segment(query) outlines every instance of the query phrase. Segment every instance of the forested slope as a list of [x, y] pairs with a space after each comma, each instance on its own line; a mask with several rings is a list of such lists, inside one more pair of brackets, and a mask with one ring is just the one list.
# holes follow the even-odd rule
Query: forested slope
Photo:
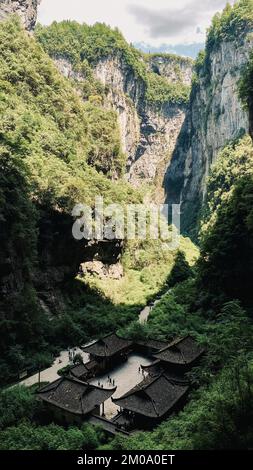
[[54, 60], [60, 71], [74, 81], [78, 87], [83, 98], [87, 99], [87, 92], [91, 92], [107, 108], [116, 110], [118, 116], [122, 145], [127, 157], [126, 167], [128, 180], [135, 186], [139, 186], [145, 183], [153, 188], [156, 196], [163, 200], [162, 183], [165, 169], [168, 164], [187, 109], [193, 65], [191, 59], [174, 56], [162, 55], [158, 57], [142, 53], [127, 43], [124, 37], [117, 28], [113, 29], [104, 24], [97, 23], [92, 26], [71, 21], [65, 21], [45, 27], [38, 25], [36, 29], [36, 37], [46, 51]]
[[[188, 152], [194, 136], [196, 146], [195, 159], [187, 169], [194, 169], [198, 182], [203, 178], [203, 164], [206, 154], [201, 152], [205, 131], [214, 127], [221, 138], [219, 122], [232, 118], [227, 136], [215, 150], [215, 158], [210, 158], [204, 184], [192, 186], [203, 199], [200, 212], [189, 211], [187, 223], [196, 236], [198, 226], [191, 223], [198, 217], [201, 229], [199, 235], [200, 257], [193, 267], [193, 261], [197, 251], [188, 239], [181, 239], [181, 252], [164, 253], [159, 242], [150, 240], [116, 247], [112, 244], [87, 250], [85, 243], [78, 251], [71, 237], [66, 235], [71, 225], [70, 211], [77, 200], [92, 203], [95, 194], [102, 194], [107, 202], [139, 202], [144, 192], [134, 190], [123, 178], [125, 159], [120, 143], [116, 113], [103, 107], [105, 89], [92, 79], [91, 64], [109, 48], [116, 47], [131, 63], [131, 67], [141, 76], [139, 56], [130, 48], [126, 50], [120, 32], [107, 35], [108, 29], [102, 25], [90, 29], [88, 36], [93, 39], [81, 58], [75, 51], [87, 40], [86, 26], [64, 24], [38, 31], [40, 41], [52, 47], [52, 55], [64, 45], [74, 68], [85, 67], [86, 78], [82, 84], [83, 90], [61, 76], [51, 60], [34, 39], [25, 33], [16, 18], [0, 25], [0, 92], [1, 136], [0, 159], [1, 243], [0, 248], [1, 286], [1, 378], [3, 383], [31, 361], [36, 368], [45, 366], [59, 348], [84, 342], [101, 331], [105, 333], [116, 329], [124, 336], [136, 339], [155, 338], [169, 341], [190, 333], [207, 351], [201, 362], [189, 375], [192, 387], [188, 402], [183, 410], [150, 432], [140, 432], [125, 438], [108, 439], [99, 430], [88, 427], [64, 429], [51, 423], [44, 415], [31, 390], [17, 387], [0, 393], [0, 437], [2, 449], [157, 449], [248, 449], [253, 447], [252, 421], [253, 417], [253, 307], [252, 286], [253, 264], [253, 176], [252, 172], [253, 144], [247, 133], [248, 122], [252, 122], [252, 60], [250, 51], [252, 20], [252, 0], [242, 0], [233, 8], [227, 7], [222, 15], [216, 16], [209, 32], [206, 54], [198, 60], [192, 94], [196, 131], [181, 135], [182, 150]], [[109, 263], [121, 258], [125, 271], [125, 279], [105, 281], [95, 278], [83, 282], [74, 279], [81, 260], [93, 259], [96, 253]], [[233, 53], [225, 74], [233, 84], [233, 93], [223, 94], [224, 86], [215, 72], [216, 81], [211, 81], [210, 68], [217, 53], [222, 62], [231, 46]], [[168, 291], [154, 308], [146, 325], [139, 324], [136, 319], [141, 306], [161, 289]], [[227, 109], [215, 109], [216, 97], [212, 103], [204, 99], [202, 113], [207, 119], [199, 120], [198, 109], [203, 84], [213, 101], [215, 88], [228, 98]], [[182, 184], [185, 160], [179, 160], [176, 167]], [[59, 39], [59, 28], [69, 32], [63, 45]], [[238, 67], [234, 60], [240, 52], [244, 58]], [[69, 49], [72, 39], [79, 34], [81, 39]], [[228, 104], [234, 103], [232, 115]]]
[[[174, 261], [175, 253], [163, 252], [159, 243], [143, 243], [139, 250], [148, 254], [139, 268], [133, 254], [139, 247], [134, 246], [128, 250], [129, 262], [133, 269], [132, 282], [115, 306], [112, 299], [106, 300], [99, 289], [90, 291], [86, 284], [74, 280], [82, 262], [92, 260], [95, 255], [108, 264], [115, 263], [122, 254], [122, 244], [117, 242], [88, 244], [87, 240], [77, 243], [72, 236], [72, 219], [71, 212], [75, 204], [80, 202], [94, 206], [96, 196], [103, 196], [105, 204], [118, 202], [125, 207], [127, 203], [138, 203], [142, 201], [143, 192], [134, 190], [124, 179], [126, 157], [122, 150], [116, 112], [104, 108], [100, 100], [94, 98], [93, 91], [89, 89], [89, 77], [82, 85], [87, 85], [85, 101], [71, 82], [63, 77], [35, 39], [24, 31], [18, 19], [14, 17], [0, 24], [0, 129], [1, 139], [0, 154], [1, 176], [0, 197], [1, 241], [0, 254], [1, 276], [1, 379], [4, 383], [28, 366], [37, 367], [37, 355], [43, 353], [43, 366], [52, 361], [52, 354], [61, 347], [82, 342], [96, 334], [98, 325], [106, 331], [116, 328], [134, 317], [145, 302], [160, 289]], [[184, 240], [184, 249], [192, 253], [190, 259], [197, 253], [190, 241]], [[133, 289], [138, 289], [142, 294], [138, 297]], [[146, 275], [141, 270], [150, 265]], [[156, 271], [156, 281], [152, 278]]]
[[[0, 106], [1, 120], [0, 128], [1, 138], [1, 187], [0, 192], [1, 206], [1, 343], [2, 377], [8, 377], [10, 372], [4, 362], [15, 365], [16, 370], [24, 365], [27, 351], [38, 351], [44, 343], [45, 329], [49, 328], [47, 315], [40, 308], [37, 290], [45, 290], [45, 295], [41, 297], [47, 303], [47, 287], [43, 281], [47, 273], [52, 287], [54, 282], [62, 284], [65, 276], [74, 276], [77, 271], [81, 248], [76, 248], [71, 240], [71, 213], [74, 204], [80, 201], [94, 205], [94, 195], [101, 194], [107, 202], [121, 202], [140, 201], [139, 196], [120, 178], [124, 156], [121, 151], [117, 119], [114, 112], [104, 110], [98, 105], [90, 103], [84, 104], [68, 82], [58, 72], [41, 48], [23, 29], [17, 19], [12, 19], [0, 24], [1, 70], [0, 74], [1, 98]], [[118, 181], [111, 181], [112, 173], [117, 175]], [[97, 162], [93, 166], [88, 163], [93, 159]], [[60, 230], [60, 234], [55, 240], [55, 232]], [[69, 252], [64, 249], [68, 244]], [[52, 270], [46, 271], [51, 266]]]

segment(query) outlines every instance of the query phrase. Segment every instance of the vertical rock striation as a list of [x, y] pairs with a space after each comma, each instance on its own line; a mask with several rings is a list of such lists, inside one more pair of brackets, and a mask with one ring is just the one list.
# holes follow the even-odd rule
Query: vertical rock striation
[[[184, 119], [187, 106], [183, 104], [178, 104], [167, 102], [160, 105], [147, 102], [145, 95], [145, 84], [140, 77], [136, 77], [130, 66], [125, 63], [123, 58], [119, 56], [111, 56], [99, 61], [95, 68], [95, 75], [109, 90], [107, 97], [107, 105], [118, 111], [123, 149], [127, 154], [127, 174], [130, 181], [135, 187], [144, 182], [153, 182], [157, 176], [164, 174]], [[167, 78], [171, 82], [180, 81], [185, 84], [189, 84], [192, 74], [192, 62], [182, 59], [182, 63], [187, 64], [181, 70], [181, 64], [177, 58], [173, 60], [162, 56], [157, 56], [156, 58], [150, 57], [149, 70]], [[178, 67], [176, 69], [180, 76], [175, 73], [175, 61]]]
[[228, 142], [237, 138], [249, 130], [249, 121], [248, 116], [242, 105], [238, 95], [238, 84], [243, 68], [248, 61], [253, 42], [252, 35], [246, 32], [232, 41], [221, 41], [218, 47], [211, 51], [208, 57], [208, 66], [203, 63], [192, 90], [190, 105], [186, 118], [179, 136], [172, 160], [165, 177], [165, 185], [167, 196], [167, 200], [170, 204], [182, 202], [182, 230], [188, 233], [196, 230], [199, 211], [205, 194], [206, 184], [206, 179], [209, 174], [211, 165], [216, 159], [218, 153]]

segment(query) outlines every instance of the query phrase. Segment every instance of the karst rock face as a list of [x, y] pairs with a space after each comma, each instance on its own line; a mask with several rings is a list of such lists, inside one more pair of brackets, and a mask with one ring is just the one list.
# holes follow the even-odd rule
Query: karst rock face
[[8, 15], [13, 14], [18, 14], [20, 17], [24, 26], [28, 31], [32, 31], [34, 28], [36, 23], [38, 6], [41, 0], [0, 0], [0, 20], [5, 19]]
[[[105, 105], [108, 109], [114, 109], [118, 115], [122, 149], [127, 154], [127, 166], [126, 171], [128, 179], [133, 186], [137, 187], [143, 183], [151, 183], [155, 181], [162, 185], [163, 176], [169, 163], [181, 128], [184, 121], [188, 105], [169, 102], [152, 104], [145, 99], [145, 83], [126, 62], [120, 53], [115, 53], [98, 60], [94, 70], [94, 75], [108, 90]], [[166, 78], [170, 82], [179, 82], [190, 86], [192, 75], [193, 64], [190, 60], [156, 55], [149, 60], [148, 69]], [[54, 58], [58, 68], [66, 78], [73, 78], [81, 82], [84, 78], [78, 73], [74, 71], [71, 64], [67, 58]], [[163, 201], [163, 190], [161, 197]]]
[[[119, 116], [122, 144], [128, 158], [127, 171], [129, 180], [135, 187], [144, 182], [154, 182], [159, 173], [163, 174], [169, 162], [186, 113], [187, 105], [168, 102], [161, 104], [152, 104], [145, 99], [145, 86], [141, 79], [137, 77], [120, 56], [115, 55], [99, 61], [95, 69], [95, 75], [105, 86], [109, 87], [110, 91], [107, 98], [109, 106], [116, 110]], [[189, 86], [192, 74], [192, 64], [182, 59], [182, 63], [173, 63], [173, 58], [167, 58], [162, 56], [151, 57], [148, 66], [150, 70], [165, 78], [170, 82], [179, 80], [175, 73], [176, 65], [180, 73], [180, 81]]]
[[240, 137], [244, 133], [249, 131], [249, 127], [253, 129], [253, 125], [249, 126], [249, 117], [240, 99], [238, 91], [238, 83], [244, 68], [248, 61], [253, 45], [253, 36], [246, 31], [241, 36], [230, 41], [222, 41], [217, 48], [210, 53], [210, 64], [208, 78], [204, 72], [204, 66], [199, 75], [199, 81], [192, 91], [189, 107], [169, 166], [165, 178], [165, 187], [169, 204], [181, 204], [181, 218], [182, 228], [185, 233], [189, 233], [197, 225], [198, 215], [205, 195], [207, 179], [209, 175], [212, 163], [216, 161], [219, 151], [230, 142]]

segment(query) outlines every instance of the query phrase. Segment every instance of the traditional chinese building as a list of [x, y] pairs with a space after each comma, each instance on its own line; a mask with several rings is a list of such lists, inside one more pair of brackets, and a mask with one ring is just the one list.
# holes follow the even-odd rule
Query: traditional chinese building
[[100, 339], [94, 343], [88, 346], [83, 348], [83, 351], [90, 355], [90, 359], [96, 361], [100, 370], [102, 371], [113, 366], [118, 363], [122, 362], [127, 359], [128, 355], [132, 348], [132, 341], [121, 338], [115, 333], [112, 333]]
[[94, 361], [90, 361], [87, 363], [83, 364], [83, 363], [75, 365], [69, 370], [69, 376], [77, 379], [82, 381], [86, 381], [89, 379], [93, 378], [99, 370], [99, 368], [97, 362], [93, 360]]
[[[43, 401], [54, 416], [56, 421], [66, 424], [79, 424], [86, 420], [92, 423], [99, 421], [107, 432], [113, 433], [130, 431], [136, 429], [150, 429], [183, 407], [189, 388], [189, 384], [185, 377], [185, 373], [193, 367], [204, 353], [204, 349], [199, 346], [191, 336], [178, 339], [169, 344], [164, 342], [150, 339], [142, 341], [131, 341], [119, 337], [115, 332], [81, 349], [90, 355], [90, 361], [85, 364], [78, 364], [70, 368], [67, 376], [61, 378], [41, 389], [38, 393], [39, 398]], [[126, 361], [131, 353], [141, 353], [151, 359], [152, 363], [146, 366], [142, 366], [144, 376], [148, 374], [144, 380], [129, 391], [118, 398], [112, 398], [117, 387], [97, 386], [87, 382], [106, 371], [113, 370], [116, 365]], [[110, 421], [101, 417], [104, 413], [104, 404], [110, 397], [121, 412]], [[141, 371], [141, 367], [137, 364], [137, 376]]]
[[80, 424], [92, 414], [98, 416], [103, 415], [104, 410], [103, 406], [104, 402], [110, 398], [116, 390], [116, 387], [108, 389], [95, 386], [70, 377], [63, 377], [44, 387], [38, 391], [38, 397], [42, 400], [58, 422], [65, 424]]
[[133, 347], [134, 351], [142, 353], [148, 356], [152, 356], [159, 351], [167, 346], [168, 346], [168, 342], [150, 339], [145, 339], [147, 340], [139, 340], [134, 342]]
[[168, 373], [164, 372], [156, 376], [148, 376], [145, 380], [122, 396], [116, 399], [111, 398], [115, 404], [120, 407], [121, 413], [114, 419], [114, 423], [120, 426], [124, 426], [128, 429], [144, 429], [153, 427], [167, 417], [173, 412], [179, 409], [183, 406], [189, 387], [188, 383], [183, 379], [172, 378]]
[[194, 339], [190, 335], [183, 338], [176, 340], [163, 349], [161, 349], [158, 353], [154, 354], [154, 358], [158, 361], [160, 361], [160, 365], [169, 370], [180, 374], [189, 371], [197, 362], [201, 357], [204, 354], [205, 350], [198, 345]]

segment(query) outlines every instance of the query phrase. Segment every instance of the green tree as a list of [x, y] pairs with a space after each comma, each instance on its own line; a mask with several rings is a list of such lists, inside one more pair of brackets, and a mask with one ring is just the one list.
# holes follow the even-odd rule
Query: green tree
[[185, 254], [184, 252], [180, 251], [179, 251], [175, 259], [175, 263], [170, 274], [168, 278], [167, 283], [169, 287], [173, 287], [178, 283], [185, 281], [190, 278], [193, 274], [193, 271], [186, 259]]
[[228, 202], [220, 207], [217, 212], [217, 219], [212, 229], [205, 236], [202, 243], [201, 254], [198, 264], [198, 282], [199, 288], [203, 293], [203, 306], [212, 305], [215, 309], [227, 300], [235, 299], [239, 299], [245, 307], [249, 307], [253, 305], [253, 295], [251, 287], [253, 272], [253, 235], [252, 218], [253, 178], [249, 176], [241, 179], [236, 186], [232, 195]]
[[117, 438], [110, 444], [110, 448], [122, 450], [165, 450], [169, 448], [175, 450], [204, 450], [247, 449], [252, 447], [253, 437], [252, 428], [253, 406], [253, 380], [252, 367], [247, 357], [241, 356], [234, 363], [224, 369], [212, 384], [207, 387], [203, 387], [193, 396], [191, 401], [178, 416], [171, 417], [168, 421], [163, 423], [152, 432], [134, 433], [129, 439]]
[[24, 386], [19, 386], [6, 390], [0, 392], [0, 430], [10, 426], [14, 425], [22, 420], [31, 420], [34, 416], [38, 409], [38, 404], [36, 398], [32, 392]]

